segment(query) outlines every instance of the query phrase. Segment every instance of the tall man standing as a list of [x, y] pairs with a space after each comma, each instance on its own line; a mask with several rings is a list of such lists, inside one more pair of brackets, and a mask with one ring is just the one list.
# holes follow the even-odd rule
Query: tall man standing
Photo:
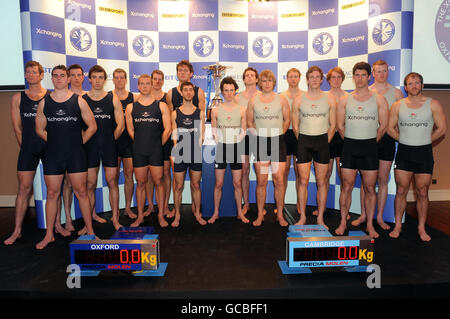
[[119, 210], [118, 167], [116, 141], [121, 135], [124, 129], [124, 118], [121, 101], [112, 94], [105, 91], [104, 86], [107, 76], [106, 71], [100, 65], [94, 65], [89, 71], [89, 80], [91, 84], [91, 90], [83, 96], [93, 113], [97, 124], [97, 131], [91, 139], [86, 143], [86, 147], [88, 162], [88, 191], [92, 205], [93, 213], [93, 219], [102, 223], [107, 222], [95, 214], [95, 190], [97, 186], [98, 173], [101, 160], [104, 170], [105, 177], [109, 190], [109, 198], [112, 211], [112, 221], [116, 230], [120, 228], [119, 217]]
[[[386, 132], [382, 138], [377, 144], [379, 163], [378, 176], [377, 180], [378, 184], [377, 201], [378, 212], [377, 215], [377, 222], [381, 228], [386, 230], [390, 228], [384, 221], [383, 218], [384, 209], [388, 193], [388, 188], [389, 176], [394, 158], [395, 154], [395, 140]], [[388, 68], [388, 64], [382, 60], [377, 60], [372, 67], [372, 72], [374, 79], [374, 83], [368, 88], [378, 94], [383, 95], [387, 101], [390, 109], [393, 103], [403, 98], [402, 92], [387, 82], [389, 73]], [[362, 210], [361, 216], [356, 220], [351, 223], [356, 226], [365, 221], [366, 217], [365, 211]], [[360, 192], [364, 193], [363, 188]], [[361, 197], [363, 200], [364, 196]]]
[[297, 224], [302, 225], [306, 223], [306, 214], [307, 192], [309, 181], [312, 162], [314, 160], [314, 165], [317, 188], [317, 198], [318, 214], [317, 223], [324, 226], [328, 229], [324, 222], [323, 217], [326, 206], [326, 202], [328, 191], [327, 174], [330, 157], [329, 150], [329, 143], [334, 136], [336, 124], [336, 105], [334, 97], [329, 93], [321, 91], [320, 87], [323, 80], [323, 72], [318, 66], [312, 66], [307, 71], [306, 76], [308, 87], [308, 91], [302, 94], [295, 99], [293, 104], [292, 125], [295, 134], [298, 138], [297, 163], [300, 181], [298, 191], [298, 196], [300, 212], [300, 219]]
[[[87, 165], [86, 154], [83, 146], [93, 135], [97, 129], [96, 122], [92, 112], [85, 100], [68, 89], [69, 79], [69, 73], [64, 65], [58, 65], [52, 69], [52, 82], [55, 90], [39, 103], [35, 121], [37, 135], [47, 142], [43, 159], [44, 177], [47, 189], [46, 214], [46, 234], [43, 240], [36, 245], [36, 249], [43, 249], [50, 243], [54, 241], [53, 229], [57, 211], [57, 202], [60, 195], [62, 182], [66, 171], [78, 201], [85, 225], [84, 232], [90, 235], [94, 235], [92, 224], [91, 206], [87, 190]], [[82, 121], [87, 126], [86, 131], [82, 129]]]
[[446, 117], [442, 106], [439, 101], [423, 95], [423, 78], [420, 74], [413, 72], [404, 77], [404, 86], [408, 96], [396, 102], [392, 105], [389, 118], [388, 133], [399, 142], [395, 162], [395, 179], [397, 187], [394, 205], [395, 211], [395, 228], [388, 236], [398, 239], [402, 228], [402, 217], [406, 208], [406, 197], [413, 177], [417, 198], [416, 207], [418, 214], [418, 234], [423, 241], [430, 241], [431, 237], [427, 233], [425, 229], [429, 201], [428, 196], [428, 190], [431, 183], [434, 163], [432, 148], [432, 143], [442, 137], [447, 129]]
[[364, 203], [367, 214], [367, 230], [370, 236], [375, 238], [379, 236], [373, 225], [373, 219], [376, 203], [376, 197], [375, 188], [379, 164], [376, 144], [383, 136], [387, 128], [388, 114], [388, 103], [384, 97], [369, 90], [368, 85], [372, 67], [366, 62], [359, 62], [353, 66], [353, 79], [355, 83], [355, 90], [350, 94], [341, 98], [338, 105], [337, 114], [337, 123], [339, 132], [344, 141], [340, 165], [342, 178], [340, 199], [341, 221], [339, 226], [336, 230], [336, 235], [343, 235], [346, 229], [347, 217], [350, 208], [352, 192], [358, 169], [362, 176], [362, 182], [365, 193], [365, 199]]
[[22, 92], [14, 94], [11, 101], [11, 118], [14, 131], [20, 150], [17, 165], [18, 189], [15, 205], [15, 227], [12, 235], [4, 241], [4, 245], [12, 245], [21, 235], [22, 224], [32, 193], [34, 176], [39, 162], [43, 157], [45, 146], [45, 142], [36, 135], [35, 124], [36, 111], [40, 102], [47, 94], [47, 90], [41, 86], [41, 82], [44, 77], [44, 70], [40, 63], [35, 61], [28, 61], [25, 66], [25, 79], [28, 84], [28, 89]]
[[277, 215], [280, 226], [287, 226], [288, 224], [283, 215], [284, 201], [284, 176], [286, 161], [286, 148], [284, 138], [284, 134], [289, 127], [290, 119], [290, 113], [289, 104], [286, 98], [282, 95], [274, 92], [276, 81], [275, 76], [271, 70], [265, 70], [261, 72], [258, 83], [262, 93], [256, 94], [249, 102], [247, 110], [247, 125], [253, 137], [250, 137], [250, 141], [254, 140], [256, 145], [256, 161], [254, 165], [257, 179], [256, 196], [258, 215], [257, 219], [253, 223], [254, 226], [260, 226], [264, 218], [264, 207], [266, 199], [266, 189], [268, 181], [269, 166], [271, 166], [277, 212], [281, 212]]

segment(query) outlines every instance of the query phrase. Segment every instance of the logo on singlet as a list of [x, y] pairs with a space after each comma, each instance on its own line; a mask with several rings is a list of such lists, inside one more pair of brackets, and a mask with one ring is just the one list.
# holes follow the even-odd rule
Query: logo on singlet
[[186, 118], [182, 120], [183, 124], [184, 125], [188, 126], [192, 125], [193, 121], [192, 123], [192, 119], [188, 118]]
[[384, 45], [390, 42], [393, 38], [395, 34], [395, 27], [394, 23], [390, 20], [386, 19], [380, 19], [375, 25], [372, 31], [372, 38], [374, 42], [378, 45]]
[[211, 55], [214, 50], [214, 43], [211, 37], [210, 37], [206, 35], [199, 35], [193, 42], [193, 50], [195, 54], [201, 57], [206, 57], [210, 55]]
[[416, 119], [417, 117], [417, 113], [413, 112], [409, 115], [410, 120], [411, 119]]
[[72, 46], [79, 51], [83, 52], [89, 50], [89, 49], [92, 45], [92, 37], [88, 31], [88, 30], [82, 27], [76, 27], [71, 30], [69, 37], [72, 45]]
[[272, 53], [274, 49], [274, 45], [271, 39], [265, 36], [262, 36], [257, 38], [253, 41], [252, 48], [255, 55], [261, 58], [265, 58], [272, 54]]
[[327, 32], [322, 32], [315, 36], [313, 40], [312, 45], [313, 49], [317, 54], [324, 55], [330, 52], [334, 45], [334, 40], [331, 34]]
[[437, 12], [435, 20], [435, 33], [436, 43], [443, 57], [450, 63], [450, 0], [443, 0]]
[[103, 110], [99, 107], [97, 107], [92, 111], [95, 113], [101, 113], [102, 111]]
[[142, 57], [147, 57], [151, 55], [154, 51], [155, 46], [153, 40], [149, 37], [145, 35], [137, 35], [139, 36], [135, 37], [132, 43], [132, 47], [134, 52], [138, 55]]
[[63, 109], [59, 109], [56, 113], [56, 115], [60, 116], [64, 116], [66, 114]]
[[361, 113], [364, 111], [364, 107], [362, 106], [357, 106], [357, 110], [360, 114]]

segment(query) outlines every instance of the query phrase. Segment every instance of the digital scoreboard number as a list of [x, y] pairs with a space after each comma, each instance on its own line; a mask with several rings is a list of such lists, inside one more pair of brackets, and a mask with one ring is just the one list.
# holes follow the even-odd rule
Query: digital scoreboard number
[[159, 256], [159, 242], [157, 239], [121, 240], [75, 240], [70, 245], [70, 253], [71, 263], [79, 265], [81, 271], [120, 270], [128, 270], [133, 271], [150, 270], [154, 270], [158, 269], [160, 263]]
[[283, 274], [302, 274], [311, 273], [313, 269], [329, 271], [333, 269], [344, 270], [348, 272], [358, 272], [365, 271], [367, 267], [374, 261], [374, 250], [375, 240], [362, 231], [349, 231], [348, 236], [333, 236], [326, 228], [321, 225], [291, 225], [287, 234], [286, 243], [286, 259], [278, 262]]
[[344, 237], [318, 237], [298, 238], [292, 237], [287, 239], [289, 246], [287, 260], [289, 267], [336, 267], [359, 266], [367, 266], [373, 261], [374, 253], [374, 240], [368, 236], [348, 236]]

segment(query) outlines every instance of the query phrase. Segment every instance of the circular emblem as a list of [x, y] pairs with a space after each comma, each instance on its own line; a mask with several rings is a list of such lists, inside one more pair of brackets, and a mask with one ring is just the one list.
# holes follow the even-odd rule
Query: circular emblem
[[193, 49], [196, 54], [201, 57], [206, 57], [212, 54], [212, 53], [214, 49], [214, 44], [213, 39], [206, 35], [201, 35], [196, 38], [193, 42]]
[[322, 32], [315, 36], [313, 40], [312, 45], [313, 49], [317, 54], [324, 55], [330, 52], [334, 45], [334, 40], [331, 34], [327, 32]]
[[80, 51], [86, 51], [91, 47], [92, 43], [92, 37], [90, 34], [85, 28], [81, 27], [76, 27], [71, 30], [69, 38], [71, 43], [74, 48]]
[[437, 12], [435, 20], [435, 36], [437, 45], [439, 49], [445, 60], [450, 63], [450, 57], [447, 52], [450, 50], [450, 7], [447, 1], [443, 1], [440, 6]]
[[384, 45], [391, 41], [394, 36], [395, 32], [395, 26], [393, 22], [387, 19], [382, 19], [376, 23], [372, 31], [372, 38], [374, 42], [378, 45]]
[[262, 36], [257, 38], [253, 41], [253, 43], [252, 47], [254, 54], [261, 58], [265, 58], [272, 54], [274, 47], [273, 42], [268, 37]]
[[140, 35], [133, 39], [132, 45], [133, 51], [138, 55], [142, 57], [147, 57], [151, 55], [153, 53], [154, 49], [154, 44], [153, 40], [149, 37], [145, 35]]

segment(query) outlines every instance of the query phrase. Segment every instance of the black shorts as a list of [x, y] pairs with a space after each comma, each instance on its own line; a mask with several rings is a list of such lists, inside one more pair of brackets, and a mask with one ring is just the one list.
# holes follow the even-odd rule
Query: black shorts
[[163, 166], [163, 161], [164, 163], [162, 150], [160, 151], [156, 151], [150, 154], [151, 155], [137, 154], [133, 154], [133, 166], [136, 168], [148, 166]]
[[132, 143], [127, 144], [117, 143], [116, 144], [117, 156], [123, 158], [129, 158], [133, 157], [132, 147]]
[[378, 154], [378, 155], [379, 160], [389, 161], [393, 161], [395, 157], [395, 141], [391, 136], [386, 133], [377, 144]]
[[394, 169], [404, 170], [418, 174], [433, 174], [434, 161], [431, 144], [420, 146], [410, 146], [398, 143], [397, 153], [395, 158]]
[[55, 156], [55, 154], [51, 154], [45, 153], [43, 160], [44, 175], [60, 175], [65, 174], [66, 170], [68, 174], [74, 173], [87, 172], [87, 158], [84, 147], [80, 147], [77, 151], [73, 150], [70, 154], [64, 154], [64, 157], [60, 156]]
[[186, 172], [188, 168], [192, 171], [202, 171], [202, 163], [186, 163], [182, 161], [183, 162], [177, 163], [175, 161], [173, 171], [176, 172]]
[[361, 140], [348, 138], [344, 138], [342, 154], [340, 161], [340, 167], [342, 168], [362, 170], [378, 170], [379, 164], [377, 149], [377, 145], [376, 138], [371, 139], [367, 139]]
[[328, 136], [327, 132], [325, 134], [314, 136], [299, 134], [297, 154], [297, 164], [308, 163], [312, 161], [322, 164], [328, 164], [330, 159], [329, 151]]
[[35, 171], [37, 168], [41, 159], [42, 161], [44, 157], [44, 153], [45, 149], [40, 150], [39, 152], [37, 151], [28, 151], [21, 148], [19, 152], [17, 163], [17, 171]]
[[296, 137], [292, 129], [288, 129], [284, 135], [285, 142], [286, 146], [286, 155], [288, 156], [292, 155], [297, 156], [297, 144], [298, 142]]
[[100, 166], [100, 160], [102, 163], [103, 167], [118, 167], [117, 151], [115, 142], [113, 143], [108, 143], [111, 145], [103, 145], [102, 150], [94, 143], [85, 144], [86, 153], [87, 157], [87, 162], [88, 168], [94, 168]]
[[330, 158], [334, 158], [341, 157], [342, 155], [343, 141], [339, 133], [336, 131], [329, 145], [330, 153]]
[[237, 170], [242, 169], [242, 156], [245, 152], [245, 140], [241, 141], [243, 142], [232, 144], [218, 143], [216, 147], [215, 164], [215, 169], [226, 169], [227, 164], [230, 164], [230, 168], [233, 170]]
[[[261, 136], [256, 136], [256, 147], [254, 150], [254, 155], [257, 161], [285, 162], [286, 162], [286, 147], [285, 142], [284, 135], [280, 135], [278, 136], [267, 137]], [[255, 138], [250, 138], [250, 144], [254, 139]]]

